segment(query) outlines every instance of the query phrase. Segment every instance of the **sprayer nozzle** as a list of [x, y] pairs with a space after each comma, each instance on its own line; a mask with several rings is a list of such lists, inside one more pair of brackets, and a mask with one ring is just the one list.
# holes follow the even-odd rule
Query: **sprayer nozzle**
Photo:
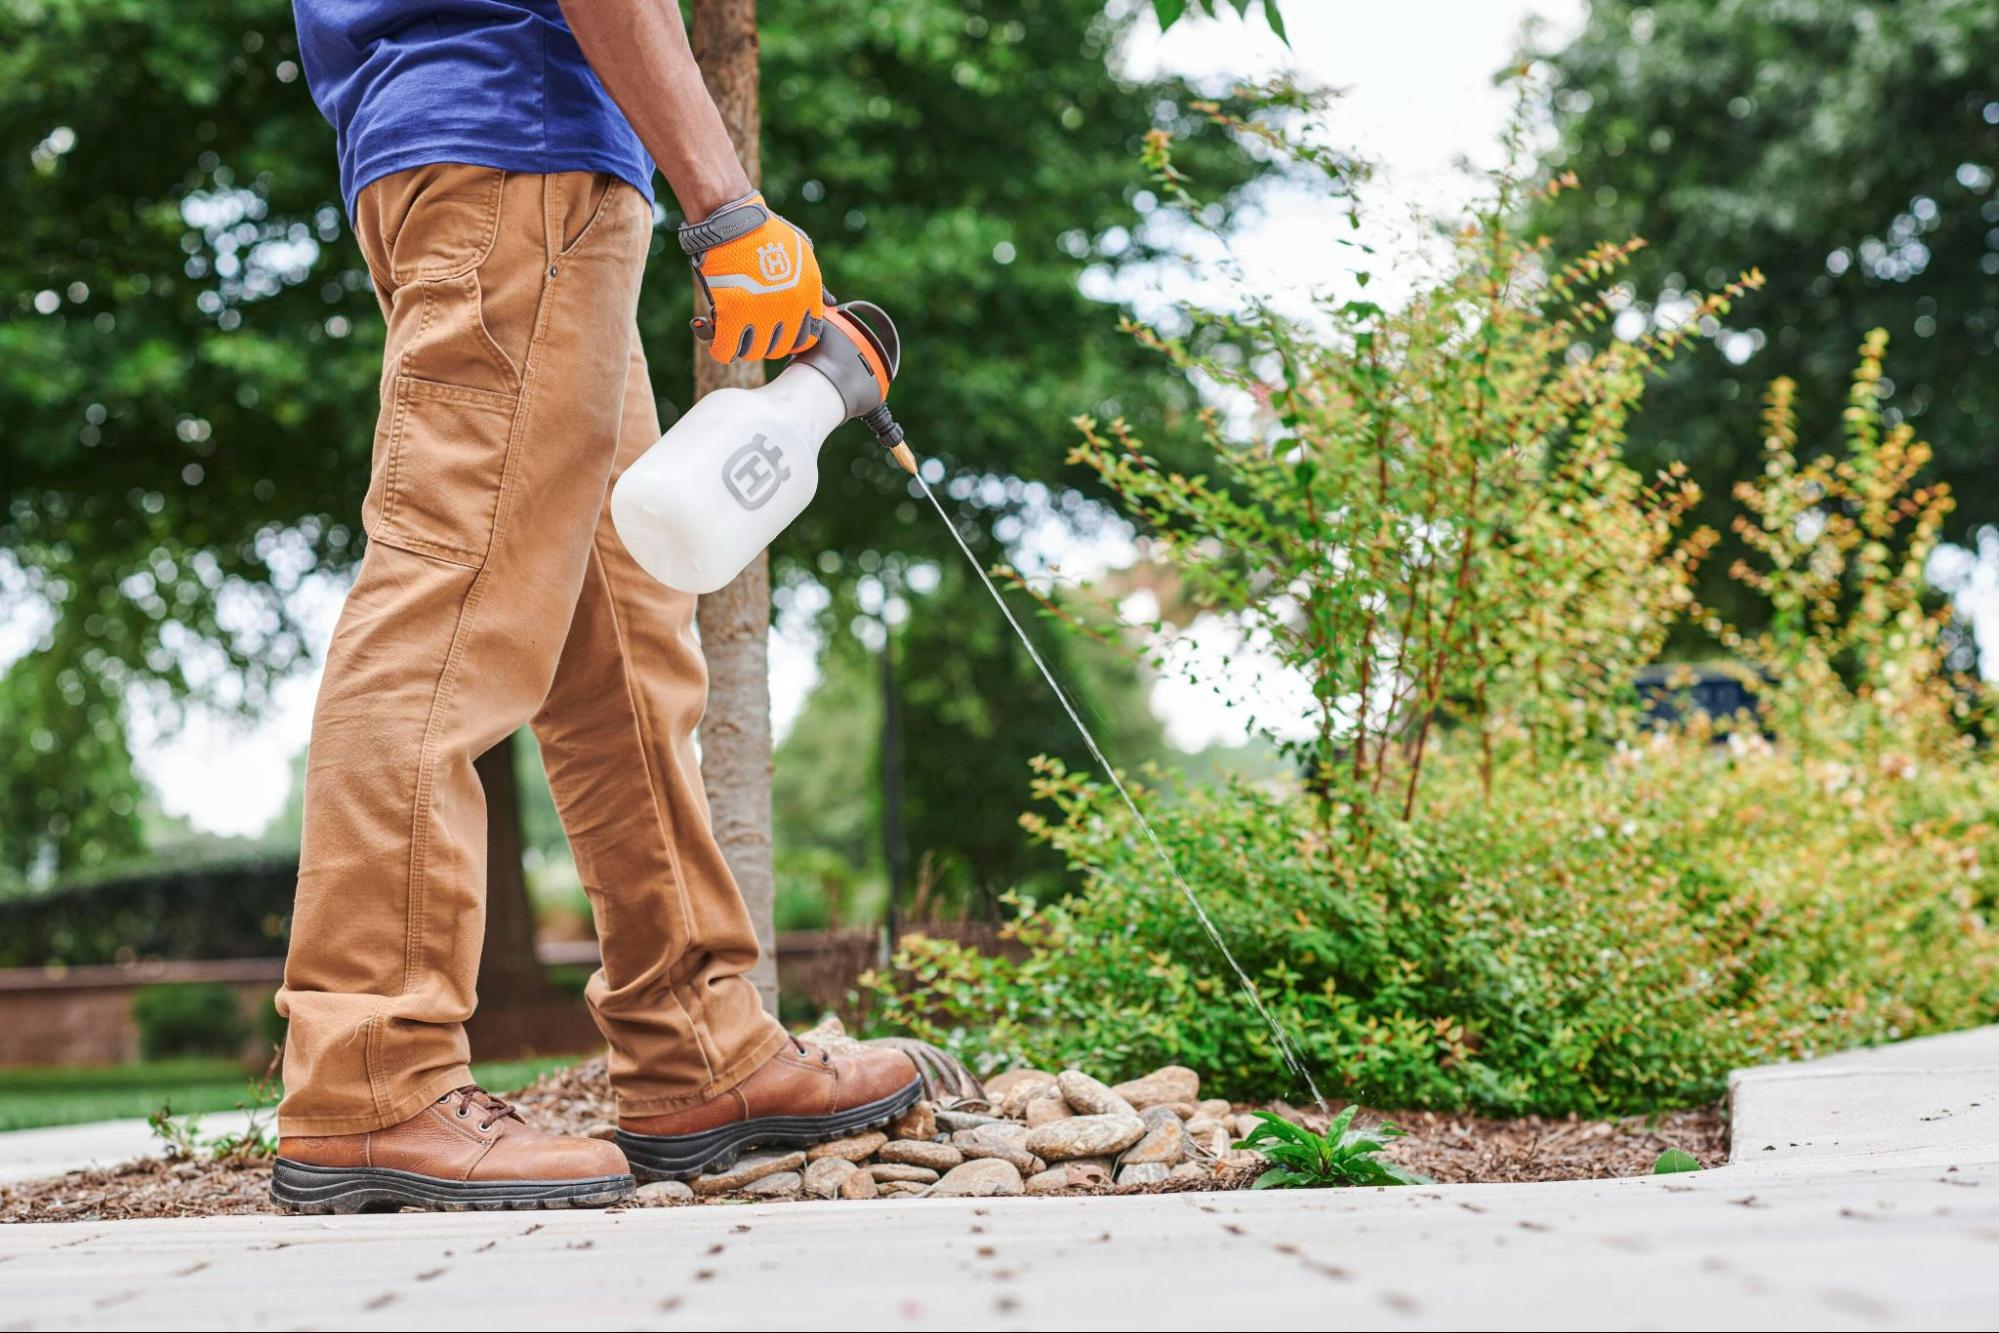
[[906, 443], [899, 442], [888, 449], [891, 457], [907, 472], [913, 476], [918, 475], [917, 463], [912, 451]]

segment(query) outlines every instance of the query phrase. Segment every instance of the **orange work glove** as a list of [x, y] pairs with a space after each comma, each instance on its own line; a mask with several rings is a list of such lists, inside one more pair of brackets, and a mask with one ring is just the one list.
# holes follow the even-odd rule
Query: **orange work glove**
[[695, 328], [709, 338], [709, 354], [723, 364], [747, 357], [766, 359], [802, 352], [816, 343], [822, 328], [826, 304], [821, 275], [810, 240], [801, 231], [769, 209], [760, 193], [753, 193], [679, 229], [680, 242], [713, 309], [712, 327], [705, 331], [697, 319]]

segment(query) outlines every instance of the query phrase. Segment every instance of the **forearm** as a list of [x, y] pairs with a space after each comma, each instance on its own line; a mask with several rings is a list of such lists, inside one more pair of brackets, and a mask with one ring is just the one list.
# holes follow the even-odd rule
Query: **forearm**
[[676, 0], [560, 0], [562, 11], [585, 56], [657, 164], [688, 219], [701, 219], [753, 189], [699, 73]]

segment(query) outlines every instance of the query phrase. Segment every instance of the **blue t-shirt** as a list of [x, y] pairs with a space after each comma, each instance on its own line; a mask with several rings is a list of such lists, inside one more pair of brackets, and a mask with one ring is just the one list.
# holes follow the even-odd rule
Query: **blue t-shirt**
[[555, 0], [293, 0], [302, 60], [313, 99], [336, 130], [343, 197], [351, 214], [359, 190], [380, 177], [412, 167], [450, 162], [532, 173], [585, 170], [613, 173], [652, 200], [653, 164], [631, 127], [586, 61]]

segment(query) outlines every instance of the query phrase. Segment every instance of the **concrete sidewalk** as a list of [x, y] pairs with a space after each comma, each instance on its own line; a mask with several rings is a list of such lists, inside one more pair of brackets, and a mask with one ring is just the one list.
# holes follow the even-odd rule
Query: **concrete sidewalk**
[[1363, 1191], [710, 1207], [600, 1214], [464, 1214], [33, 1225], [0, 1230], [0, 1328], [126, 1327], [409, 1327], [433, 1320], [468, 1320], [507, 1327], [872, 1328], [1667, 1328], [1684, 1326], [1994, 1328], [1999, 1311], [1999, 1028], [1737, 1076], [1735, 1164], [1699, 1174], [1607, 1181]]

